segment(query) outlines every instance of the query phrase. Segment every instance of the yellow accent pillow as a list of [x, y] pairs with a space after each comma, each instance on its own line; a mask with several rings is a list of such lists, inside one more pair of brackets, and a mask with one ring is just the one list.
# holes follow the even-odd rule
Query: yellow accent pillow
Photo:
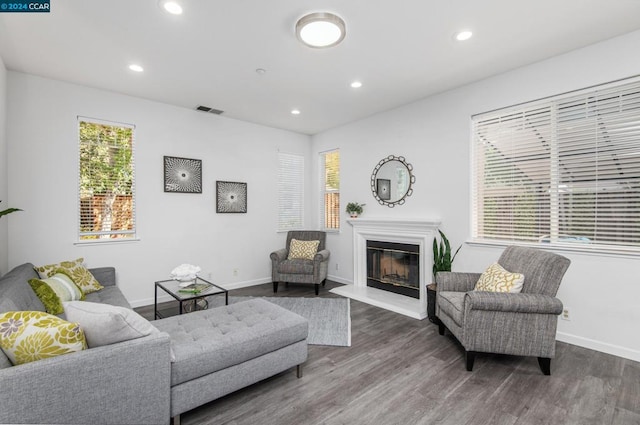
[[477, 282], [474, 290], [479, 291], [501, 292], [514, 293], [520, 293], [524, 283], [524, 275], [519, 273], [511, 273], [497, 263], [494, 263], [486, 269]]
[[50, 314], [38, 311], [10, 311], [0, 315], [0, 347], [14, 366], [34, 361], [83, 350], [87, 348], [85, 337], [79, 324], [68, 322]]
[[313, 260], [317, 252], [319, 244], [319, 240], [303, 241], [304, 240], [291, 239], [289, 252], [288, 259], [304, 259]]
[[49, 278], [61, 270], [63, 270], [85, 294], [95, 292], [103, 288], [87, 268], [82, 264], [84, 260], [83, 258], [79, 258], [73, 261], [64, 261], [58, 264], [53, 264], [37, 267], [35, 268], [41, 279]]

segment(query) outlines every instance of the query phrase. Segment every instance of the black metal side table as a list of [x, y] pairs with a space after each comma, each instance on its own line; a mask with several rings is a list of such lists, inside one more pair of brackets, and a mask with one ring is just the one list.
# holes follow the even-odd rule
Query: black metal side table
[[228, 290], [204, 279], [198, 277], [194, 280], [190, 281], [190, 285], [186, 287], [181, 286], [181, 282], [174, 280], [164, 280], [155, 282], [154, 304], [154, 316], [156, 319], [168, 317], [168, 314], [161, 313], [158, 309], [158, 288], [159, 288], [174, 298], [178, 303], [178, 314], [182, 314], [197, 310], [202, 310], [208, 308], [208, 304], [206, 297], [219, 294], [224, 294], [225, 298], [225, 305], [228, 305]]

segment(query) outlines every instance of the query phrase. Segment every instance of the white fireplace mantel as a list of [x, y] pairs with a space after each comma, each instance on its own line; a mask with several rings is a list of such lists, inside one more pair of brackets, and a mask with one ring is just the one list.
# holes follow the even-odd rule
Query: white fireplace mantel
[[[433, 239], [440, 224], [440, 220], [432, 219], [365, 218], [357, 218], [346, 221], [353, 226], [353, 243], [354, 277], [353, 285], [334, 288], [331, 292], [351, 298], [418, 319], [424, 319], [427, 315], [426, 284], [430, 283], [425, 280], [431, 276], [433, 257], [431, 248]], [[417, 299], [367, 286], [366, 243], [370, 240], [418, 245], [420, 254], [420, 298]]]

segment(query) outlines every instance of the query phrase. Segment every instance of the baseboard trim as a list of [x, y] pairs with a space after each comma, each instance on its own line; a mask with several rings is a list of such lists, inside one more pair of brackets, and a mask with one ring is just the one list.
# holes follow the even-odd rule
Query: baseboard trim
[[612, 344], [607, 343], [562, 332], [558, 332], [555, 338], [559, 341], [586, 348], [624, 358], [635, 361], [640, 362], [640, 351]]
[[[223, 287], [228, 290], [240, 289], [241, 288], [259, 285], [272, 282], [270, 277], [268, 278], [264, 278], [248, 281], [229, 283], [225, 284], [225, 282], [219, 285]], [[151, 298], [146, 298], [130, 301], [131, 306], [134, 308], [142, 307], [152, 305], [154, 304], [154, 297], [149, 297]], [[158, 302], [161, 303], [176, 300], [161, 290], [158, 293]]]
[[327, 278], [327, 280], [343, 284], [353, 284], [352, 280], [345, 279], [341, 277], [337, 276], [328, 275]]

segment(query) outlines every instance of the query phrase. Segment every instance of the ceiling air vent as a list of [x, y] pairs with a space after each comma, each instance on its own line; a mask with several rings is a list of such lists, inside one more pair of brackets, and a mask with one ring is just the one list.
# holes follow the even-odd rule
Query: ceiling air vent
[[204, 112], [206, 112], [218, 115], [222, 114], [224, 111], [201, 105], [200, 105], [196, 107], [196, 110]]

